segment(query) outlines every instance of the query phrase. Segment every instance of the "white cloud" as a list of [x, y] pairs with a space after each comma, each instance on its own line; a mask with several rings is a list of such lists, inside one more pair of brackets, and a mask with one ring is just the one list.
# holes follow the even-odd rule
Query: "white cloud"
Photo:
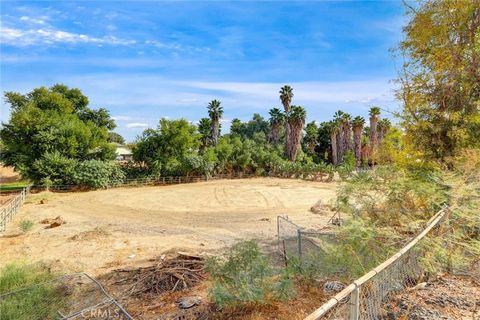
[[35, 24], [39, 24], [43, 25], [47, 22], [45, 21], [47, 17], [37, 18], [33, 18], [26, 16], [21, 16], [20, 19], [20, 21], [27, 23]]
[[128, 128], [145, 128], [149, 126], [147, 123], [143, 123], [136, 122], [132, 123], [127, 123], [125, 126]]
[[89, 36], [84, 34], [78, 34], [54, 29], [49, 27], [50, 28], [29, 29], [25, 30], [14, 28], [2, 28], [2, 31], [0, 35], [0, 43], [15, 46], [27, 46], [43, 44], [66, 43], [76, 44], [77, 43], [91, 43], [100, 45], [104, 44], [113, 45], [131, 45], [137, 42], [134, 40], [121, 39], [114, 36], [106, 36], [101, 38]]

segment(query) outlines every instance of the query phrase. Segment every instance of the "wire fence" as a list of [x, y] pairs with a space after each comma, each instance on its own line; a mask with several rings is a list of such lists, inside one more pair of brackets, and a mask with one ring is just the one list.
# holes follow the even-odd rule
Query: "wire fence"
[[445, 207], [432, 217], [423, 231], [412, 240], [408, 244], [387, 260], [348, 286], [303, 320], [310, 320], [323, 319], [334, 320], [347, 319], [356, 320], [363, 319], [368, 320], [387, 319], [387, 303], [394, 294], [415, 286], [420, 281], [423, 274], [423, 270], [419, 262], [422, 256], [420, 248], [426, 237], [437, 229], [440, 223], [447, 215], [448, 209]]
[[63, 320], [80, 319], [118, 319], [133, 320], [124, 307], [111, 297], [99, 282], [88, 275], [84, 273], [77, 273], [56, 278], [51, 281], [44, 282], [16, 290], [8, 293], [0, 294], [0, 314], [2, 319], [40, 320], [59, 319]]
[[5, 205], [0, 208], [0, 233], [6, 231], [7, 223], [11, 222], [14, 217], [17, 213], [19, 209], [23, 204], [28, 194], [30, 193], [31, 187], [27, 186], [21, 190], [21, 192], [12, 199]]
[[289, 259], [294, 258], [300, 260], [304, 257], [308, 256], [312, 253], [318, 253], [323, 247], [324, 241], [330, 241], [335, 238], [335, 234], [328, 232], [306, 230], [293, 222], [287, 217], [277, 216], [277, 246], [280, 253], [284, 258]]

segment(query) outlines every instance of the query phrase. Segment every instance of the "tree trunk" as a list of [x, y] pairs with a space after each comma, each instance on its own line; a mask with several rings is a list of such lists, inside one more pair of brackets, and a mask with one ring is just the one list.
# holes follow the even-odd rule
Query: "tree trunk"
[[290, 124], [288, 118], [285, 121], [285, 153], [287, 158], [290, 159], [291, 157], [291, 155], [289, 153], [291, 143]]
[[343, 148], [344, 144], [344, 132], [341, 127], [337, 130], [336, 138], [337, 137], [336, 145], [337, 147], [337, 159], [338, 163], [342, 163], [343, 161], [344, 152]]
[[219, 133], [219, 123], [217, 119], [212, 119], [212, 127], [211, 125], [212, 131], [212, 135], [211, 140], [212, 138], [212, 143], [214, 146], [217, 145]]
[[335, 131], [333, 132], [332, 132], [330, 136], [331, 144], [331, 149], [332, 161], [333, 165], [337, 165], [338, 164], [338, 160], [337, 141], [337, 132]]
[[352, 131], [351, 124], [348, 122], [346, 122], [342, 124], [344, 139], [343, 149], [343, 153], [344, 155], [349, 151], [353, 151], [352, 138]]
[[362, 147], [361, 140], [363, 128], [363, 126], [356, 126], [353, 128], [354, 134], [354, 147], [356, 162], [356, 166], [358, 169], [361, 165], [362, 159]]
[[296, 159], [297, 154], [301, 144], [302, 133], [303, 127], [303, 122], [301, 121], [297, 121], [295, 122], [290, 124], [290, 140], [288, 154], [288, 159], [291, 161], [295, 161]]
[[275, 123], [271, 125], [270, 138], [270, 143], [274, 145], [277, 145], [279, 141], [279, 131], [280, 125], [276, 123]]
[[369, 164], [373, 166], [375, 161], [374, 157], [374, 153], [378, 143], [377, 136], [377, 130], [378, 116], [374, 115], [370, 117], [370, 134], [369, 138], [370, 142], [369, 153]]

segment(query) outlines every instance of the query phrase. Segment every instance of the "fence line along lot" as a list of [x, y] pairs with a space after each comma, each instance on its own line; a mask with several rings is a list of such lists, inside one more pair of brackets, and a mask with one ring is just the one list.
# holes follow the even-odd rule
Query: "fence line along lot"
[[[34, 260], [55, 261], [68, 271], [81, 270], [93, 275], [113, 269], [117, 266], [132, 265], [149, 258], [156, 257], [169, 250], [197, 252], [217, 252], [240, 240], [253, 239], [275, 242], [277, 230], [276, 216], [286, 214], [303, 226], [316, 229], [326, 224], [331, 215], [312, 214], [309, 209], [320, 199], [326, 203], [335, 198], [337, 184], [333, 183], [314, 182], [295, 179], [263, 178], [220, 180], [187, 184], [179, 184], [160, 187], [118, 188], [86, 192], [64, 193], [42, 193], [32, 194], [17, 216], [10, 224], [4, 237], [0, 237], [0, 249], [2, 253], [2, 264], [24, 257]], [[9, 235], [19, 233], [18, 222], [25, 219], [32, 220], [36, 224], [28, 233], [13, 237]], [[44, 219], [50, 219], [60, 216], [67, 222], [60, 227], [49, 229], [39, 222]]]

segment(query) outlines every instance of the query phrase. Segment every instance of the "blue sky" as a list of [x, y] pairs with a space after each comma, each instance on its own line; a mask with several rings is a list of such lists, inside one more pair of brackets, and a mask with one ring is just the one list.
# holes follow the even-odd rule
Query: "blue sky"
[[[391, 80], [396, 76], [395, 62], [389, 50], [402, 38], [401, 28], [405, 21], [400, 1], [325, 1], [292, 2], [270, 1], [253, 2], [241, 1], [180, 2], [140, 1], [101, 1], [53, 2], [1, 1], [1, 90], [27, 92], [36, 87], [60, 83], [79, 88], [89, 97], [91, 107], [106, 107], [117, 122], [117, 131], [131, 141], [147, 127], [155, 127], [161, 117], [185, 118], [194, 122], [207, 115], [206, 106], [211, 99], [220, 99], [225, 110], [223, 127], [227, 129], [232, 118], [248, 120], [255, 112], [267, 117], [269, 108], [279, 106], [278, 89], [287, 83], [294, 88], [294, 104], [307, 108], [308, 120], [328, 121], [336, 110], [341, 109], [354, 115], [367, 115], [369, 106], [379, 105], [391, 111], [399, 107], [393, 96], [394, 85]], [[10, 108], [2, 101], [0, 120], [8, 120]]]

